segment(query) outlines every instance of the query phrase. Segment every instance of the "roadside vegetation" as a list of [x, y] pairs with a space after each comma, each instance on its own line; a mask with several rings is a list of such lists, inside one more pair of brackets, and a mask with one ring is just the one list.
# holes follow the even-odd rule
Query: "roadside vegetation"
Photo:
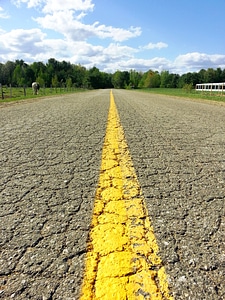
[[42, 87], [39, 91], [37, 95], [34, 95], [33, 91], [31, 87], [25, 87], [27, 86], [22, 87], [2, 86], [1, 89], [1, 93], [0, 102], [9, 102], [27, 99], [36, 98], [46, 96], [50, 97], [51, 96], [59, 96], [63, 94], [74, 93], [82, 91], [83, 91], [87, 90], [83, 88], [77, 88], [73, 87], [69, 88], [63, 87], [58, 87], [54, 88], [50, 87], [51, 88]]
[[[216, 83], [225, 82], [225, 71], [220, 68], [214, 69], [210, 68], [206, 70], [203, 69], [198, 72], [188, 73], [180, 75], [164, 71], [160, 72], [151, 70], [144, 72], [137, 72], [136, 70], [124, 71], [117, 71], [113, 74], [100, 71], [96, 66], [88, 69], [80, 65], [75, 65], [65, 61], [60, 62], [51, 57], [46, 63], [40, 62], [34, 62], [31, 64], [26, 64], [23, 60], [9, 61], [4, 64], [0, 62], [0, 101], [10, 101], [43, 96], [57, 95], [90, 89], [116, 88], [123, 89], [138, 89], [141, 91], [164, 94], [182, 97], [199, 98], [221, 101], [225, 101], [224, 93], [206, 92], [204, 93], [195, 91], [195, 85], [198, 83], [207, 83], [214, 82]], [[39, 82], [40, 88], [38, 95], [33, 95], [31, 87], [33, 81]]]
[[224, 93], [218, 92], [207, 92], [195, 91], [195, 89], [187, 90], [184, 88], [147, 88], [143, 89], [140, 89], [140, 91], [156, 94], [161, 94], [171, 96], [188, 98], [193, 99], [201, 99], [214, 101], [218, 101], [225, 102], [225, 91]]

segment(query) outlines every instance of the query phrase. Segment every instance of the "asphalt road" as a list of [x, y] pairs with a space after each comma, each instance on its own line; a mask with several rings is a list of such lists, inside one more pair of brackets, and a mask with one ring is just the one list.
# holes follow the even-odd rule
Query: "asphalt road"
[[[92, 215], [93, 203], [100, 170], [102, 147], [105, 134], [109, 104], [109, 90], [100, 90], [64, 96], [27, 101], [17, 104], [0, 106], [0, 230], [0, 299], [74, 299], [78, 300], [82, 282], [87, 239]], [[225, 212], [224, 208], [225, 192], [225, 136], [224, 132], [225, 116], [225, 106], [130, 91], [114, 90], [113, 92], [120, 118], [138, 177], [144, 194], [164, 265], [168, 276], [169, 286], [175, 299], [206, 300], [225, 300]]]

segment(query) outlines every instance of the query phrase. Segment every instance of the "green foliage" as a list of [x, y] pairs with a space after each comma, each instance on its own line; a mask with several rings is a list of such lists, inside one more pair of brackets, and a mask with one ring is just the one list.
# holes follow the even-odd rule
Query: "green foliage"
[[149, 71], [147, 74], [147, 77], [146, 77], [144, 86], [147, 88], [156, 88], [160, 87], [160, 83], [161, 81], [160, 76], [158, 72]]
[[[154, 89], [141, 89], [140, 91], [146, 92], [149, 93], [159, 94], [171, 96], [182, 97], [193, 99], [203, 99], [212, 101], [218, 101], [225, 102], [225, 94], [218, 93], [208, 93], [208, 92], [203, 94], [196, 91], [194, 90], [196, 89], [192, 89], [187, 92], [187, 90], [183, 88], [156, 88]], [[187, 87], [190, 88], [191, 86]]]
[[69, 76], [69, 78], [67, 78], [66, 82], [66, 86], [67, 88], [71, 88], [72, 86], [72, 80]]
[[117, 71], [113, 74], [112, 79], [112, 83], [115, 89], [116, 88], [120, 88], [122, 86], [122, 82], [121, 73], [120, 71]]
[[53, 96], [70, 93], [85, 91], [84, 89], [78, 89], [74, 87], [69, 88], [71, 89], [62, 88], [57, 90], [57, 89], [42, 87], [40, 89], [38, 95], [34, 95], [31, 87], [14, 87], [2, 86], [2, 89], [1, 87], [3, 93], [4, 99], [1, 99], [1, 94], [0, 97], [0, 102], [10, 102], [15, 101], [32, 98], [37, 98], [45, 96]]
[[0, 78], [1, 76], [1, 82], [3, 85], [13, 83], [13, 73], [16, 66], [15, 62], [9, 61], [7, 61], [2, 67], [1, 73]]
[[42, 74], [40, 74], [36, 79], [35, 81], [39, 83], [41, 87], [45, 86], [45, 81]]
[[17, 86], [21, 86], [25, 85], [25, 75], [23, 70], [21, 66], [19, 65], [17, 65], [14, 70], [13, 75], [13, 82], [15, 82], [19, 85]]
[[169, 71], [162, 71], [161, 74], [161, 82], [160, 86], [161, 88], [165, 88], [170, 87], [170, 76]]
[[124, 72], [118, 70], [118, 71], [115, 72], [112, 76], [112, 84], [114, 87], [115, 88], [122, 88], [122, 89], [129, 86], [129, 81], [130, 77], [129, 72], [125, 71], [122, 71]]
[[55, 88], [57, 88], [59, 83], [58, 82], [58, 75], [57, 77], [56, 73], [52, 79], [52, 86]]
[[102, 74], [99, 70], [98, 68], [94, 67], [89, 70], [89, 78], [90, 86], [95, 89], [103, 88], [102, 87]]
[[134, 70], [130, 70], [129, 75], [129, 86], [127, 87], [131, 88], [135, 88], [135, 89], [137, 88], [142, 77], [142, 74], [141, 73]]
[[183, 86], [183, 90], [184, 90], [188, 93], [190, 93], [193, 89], [194, 88], [192, 84], [186, 84]]
[[0, 83], [3, 85], [22, 86], [31, 87], [32, 81], [38, 81], [41, 86], [49, 87], [52, 86], [57, 89], [58, 87], [62, 88], [65, 87], [69, 88], [73, 87], [80, 88], [92, 88], [96, 89], [105, 88], [125, 88], [129, 89], [138, 88], [184, 88], [185, 91], [189, 91], [189, 86], [195, 87], [196, 83], [219, 82], [225, 82], [225, 71], [220, 68], [215, 69], [209, 68], [206, 70], [203, 69], [198, 72], [190, 72], [181, 75], [168, 72], [170, 71], [165, 70], [160, 73], [151, 69], [145, 72], [138, 72], [134, 70], [126, 71], [122, 71], [118, 70], [113, 74], [100, 71], [97, 67], [94, 67], [87, 69], [79, 64], [75, 65], [65, 61], [60, 62], [53, 58], [50, 58], [45, 65], [43, 62], [34, 62], [29, 65], [22, 60], [8, 61], [4, 64], [0, 63]]

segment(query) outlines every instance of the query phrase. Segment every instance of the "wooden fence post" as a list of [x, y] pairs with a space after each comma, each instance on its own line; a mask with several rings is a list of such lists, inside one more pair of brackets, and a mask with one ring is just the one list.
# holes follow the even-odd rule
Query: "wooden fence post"
[[1, 83], [0, 82], [1, 95], [2, 101], [4, 98], [4, 93], [3, 88]]
[[10, 98], [12, 98], [12, 85], [10, 83]]

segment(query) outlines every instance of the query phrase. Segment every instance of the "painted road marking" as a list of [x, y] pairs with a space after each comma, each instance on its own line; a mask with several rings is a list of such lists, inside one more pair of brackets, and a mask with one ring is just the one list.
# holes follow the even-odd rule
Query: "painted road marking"
[[102, 156], [102, 162], [99, 181], [94, 204], [93, 216], [89, 238], [86, 261], [86, 267], [80, 300], [100, 299], [103, 300], [164, 299], [173, 299], [169, 292], [165, 270], [158, 254], [158, 247], [149, 218], [148, 213], [131, 159], [117, 111], [112, 91], [110, 92], [110, 106], [107, 127]]

